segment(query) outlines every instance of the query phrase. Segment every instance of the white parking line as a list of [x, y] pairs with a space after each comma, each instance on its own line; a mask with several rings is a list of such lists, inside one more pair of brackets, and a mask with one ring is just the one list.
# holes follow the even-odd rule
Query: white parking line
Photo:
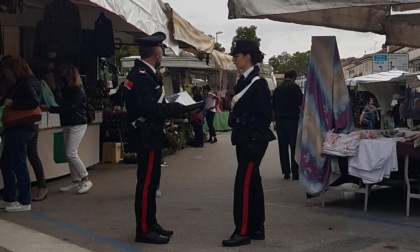
[[86, 249], [76, 245], [39, 232], [16, 224], [2, 220], [0, 220], [0, 246], [14, 252], [25, 252], [29, 251], [34, 252], [47, 252], [51, 251], [70, 252], [87, 252], [92, 250]]

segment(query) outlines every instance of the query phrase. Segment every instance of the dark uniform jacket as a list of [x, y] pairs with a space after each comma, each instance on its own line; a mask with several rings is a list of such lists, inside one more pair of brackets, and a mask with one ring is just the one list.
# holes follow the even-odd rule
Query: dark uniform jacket
[[[40, 81], [32, 77], [28, 78], [19, 79], [16, 84], [10, 86], [5, 97], [1, 102], [2, 104], [5, 98], [8, 98], [14, 101], [11, 108], [17, 110], [24, 110], [33, 109], [40, 105], [40, 100], [39, 98], [41, 93], [41, 88]], [[29, 123], [29, 124], [17, 126], [15, 129], [27, 131], [35, 131], [35, 123]]]
[[141, 149], [162, 149], [170, 145], [163, 130], [166, 117], [167, 119], [181, 114], [182, 107], [175, 103], [167, 104], [163, 101], [163, 103], [157, 103], [162, 94], [162, 81], [158, 78], [150, 67], [140, 60], [135, 60], [135, 65], [130, 71], [124, 85], [124, 99], [127, 112], [127, 116], [130, 123], [135, 122], [137, 135], [132, 135], [128, 137], [134, 142], [138, 142], [134, 145], [129, 143], [132, 148]]
[[88, 123], [87, 118], [87, 101], [85, 92], [83, 86], [76, 87], [72, 87], [64, 86], [61, 91], [62, 91], [62, 99], [59, 107], [50, 106], [49, 111], [52, 113], [59, 113], [60, 117], [60, 122], [61, 126], [71, 126], [87, 124]]
[[[270, 96], [270, 91], [266, 80], [262, 78], [255, 81], [252, 85], [244, 94], [235, 105], [231, 113], [232, 113], [233, 120], [231, 140], [233, 145], [245, 143], [254, 140], [261, 142], [268, 142], [276, 139], [269, 127], [272, 116], [272, 110]], [[250, 84], [252, 79], [259, 74], [259, 68], [254, 65], [254, 69], [243, 81], [239, 81], [234, 88], [235, 94], [237, 94]]]

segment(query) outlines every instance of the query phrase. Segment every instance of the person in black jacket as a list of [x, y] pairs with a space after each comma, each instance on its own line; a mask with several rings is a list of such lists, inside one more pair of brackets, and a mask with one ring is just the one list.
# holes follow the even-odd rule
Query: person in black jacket
[[87, 116], [87, 100], [82, 81], [79, 72], [76, 67], [72, 65], [68, 65], [61, 69], [61, 76], [62, 80], [65, 85], [61, 88], [62, 99], [59, 107], [55, 106], [48, 107], [47, 105], [40, 105], [44, 110], [48, 110], [52, 113], [59, 113], [60, 119], [60, 123], [63, 128], [64, 140], [66, 155], [69, 165], [72, 182], [67, 186], [59, 188], [61, 192], [75, 191], [79, 194], [83, 194], [89, 191], [93, 184], [89, 179], [87, 169], [78, 155], [78, 148], [87, 129], [87, 125], [88, 121]]
[[[284, 77], [285, 79], [283, 83], [275, 88], [272, 99], [273, 109], [275, 113], [276, 123], [276, 129], [279, 148], [280, 163], [284, 179], [290, 179], [290, 173], [292, 173], [292, 180], [299, 180], [298, 165], [294, 159], [295, 153], [298, 124], [303, 95], [299, 86], [295, 83], [297, 76], [296, 72], [292, 70], [289, 71], [286, 71]], [[291, 158], [289, 158], [289, 147], [290, 149], [290, 154]]]
[[158, 244], [168, 243], [170, 239], [169, 236], [173, 235], [173, 231], [163, 229], [157, 222], [156, 215], [156, 189], [159, 183], [161, 174], [161, 163], [162, 149], [167, 148], [169, 143], [164, 132], [164, 127], [165, 119], [178, 116], [184, 112], [184, 106], [178, 103], [172, 103], [166, 104], [163, 98], [162, 87], [163, 83], [156, 75], [156, 70], [159, 66], [161, 62], [163, 54], [162, 42], [167, 37], [163, 32], [158, 32], [154, 34], [140, 39], [138, 41], [141, 60], [136, 60], [134, 66], [130, 71], [124, 84], [124, 98], [128, 119], [131, 129], [128, 130], [128, 143], [131, 148], [137, 152], [138, 161], [136, 193], [135, 198], [136, 234], [135, 242], [140, 242]]
[[230, 247], [250, 244], [251, 239], [256, 239], [261, 240], [265, 239], [264, 223], [265, 219], [264, 198], [262, 183], [259, 168], [269, 142], [276, 138], [269, 128], [272, 116], [272, 111], [270, 99], [270, 91], [266, 80], [259, 76], [259, 68], [255, 65], [262, 61], [264, 57], [256, 42], [243, 40], [244, 41], [237, 41], [233, 53], [233, 61], [237, 68], [243, 72], [241, 77], [234, 88], [235, 95], [232, 99], [232, 111], [229, 120], [229, 124], [232, 128], [231, 143], [236, 146], [236, 153], [238, 165], [236, 174], [234, 190], [234, 207], [233, 211], [235, 227], [236, 227], [230, 239], [222, 241], [223, 246]]
[[190, 124], [192, 125], [194, 133], [194, 140], [189, 144], [191, 147], [195, 147], [200, 148], [204, 147], [203, 140], [204, 142], [203, 135], [203, 127], [205, 110], [204, 107], [205, 107], [203, 95], [199, 92], [199, 88], [197, 86], [193, 86], [192, 89], [193, 100], [196, 102], [201, 102], [203, 103], [199, 107], [194, 110], [189, 112], [189, 116]]
[[[31, 181], [26, 161], [27, 159], [27, 144], [33, 137], [36, 129], [35, 122], [32, 122], [17, 126], [5, 128], [2, 135], [4, 142], [3, 152], [0, 160], [4, 186], [3, 199], [0, 203], [0, 207], [9, 212], [31, 211]], [[33, 74], [29, 66], [25, 60], [20, 58], [9, 58], [1, 62], [2, 75], [13, 83], [8, 90], [5, 97], [2, 102], [3, 105], [14, 110], [27, 110], [36, 108], [39, 104], [39, 96], [41, 91], [41, 87], [39, 81], [35, 79]], [[16, 199], [16, 189], [18, 189], [18, 196]]]

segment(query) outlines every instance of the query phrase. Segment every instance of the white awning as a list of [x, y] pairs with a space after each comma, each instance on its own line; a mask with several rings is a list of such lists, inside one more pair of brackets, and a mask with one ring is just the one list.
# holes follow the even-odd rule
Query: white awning
[[319, 26], [362, 32], [371, 32], [379, 34], [386, 35], [386, 44], [413, 47], [420, 47], [420, 6], [420, 0], [389, 0], [385, 1], [371, 0], [366, 0], [362, 1], [358, 0], [296, 0], [292, 1], [288, 0], [266, 0], [262, 1], [246, 0], [228, 0], [229, 16], [230, 19], [240, 18], [269, 19], [276, 21]]

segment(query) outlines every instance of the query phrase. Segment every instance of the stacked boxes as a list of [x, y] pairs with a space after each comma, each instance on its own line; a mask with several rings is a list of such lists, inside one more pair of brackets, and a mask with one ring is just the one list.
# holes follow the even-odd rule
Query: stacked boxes
[[118, 142], [104, 142], [102, 146], [102, 158], [101, 162], [106, 163], [119, 163], [123, 158], [123, 147], [122, 143]]

